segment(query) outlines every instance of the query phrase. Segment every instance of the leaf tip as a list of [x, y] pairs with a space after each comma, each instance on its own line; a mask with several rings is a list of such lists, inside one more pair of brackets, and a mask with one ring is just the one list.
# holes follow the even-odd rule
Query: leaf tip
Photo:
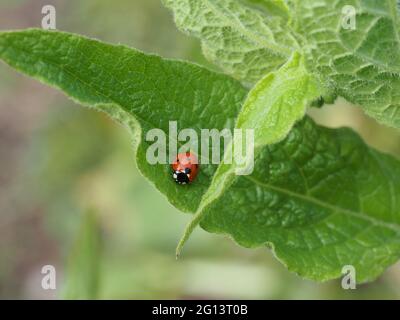
[[176, 260], [178, 260], [180, 258], [181, 252], [185, 243], [186, 243], [187, 239], [188, 238], [184, 235], [180, 240], [176, 248], [175, 252]]

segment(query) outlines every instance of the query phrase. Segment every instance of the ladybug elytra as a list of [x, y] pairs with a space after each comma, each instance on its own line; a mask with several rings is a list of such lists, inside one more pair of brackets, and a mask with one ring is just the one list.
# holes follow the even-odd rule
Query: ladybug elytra
[[192, 182], [196, 178], [198, 171], [199, 166], [198, 161], [195, 155], [188, 151], [187, 152], [178, 154], [175, 161], [171, 165], [173, 171], [172, 176], [176, 183], [181, 184], [188, 184]]

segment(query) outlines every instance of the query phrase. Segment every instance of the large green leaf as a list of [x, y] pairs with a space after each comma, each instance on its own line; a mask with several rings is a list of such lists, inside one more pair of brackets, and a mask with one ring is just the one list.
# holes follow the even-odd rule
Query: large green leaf
[[38, 30], [0, 33], [0, 58], [19, 70], [63, 91], [78, 103], [104, 111], [131, 129], [135, 140], [136, 156], [139, 169], [161, 192], [165, 194], [171, 203], [183, 211], [191, 212], [195, 211], [203, 193], [207, 190], [217, 165], [203, 165], [196, 184], [187, 189], [175, 184], [170, 175], [170, 166], [161, 164], [151, 165], [146, 161], [146, 149], [152, 142], [146, 141], [145, 137], [148, 130], [158, 128], [169, 133], [169, 121], [178, 121], [178, 129], [194, 128], [200, 136], [200, 130], [208, 128], [212, 129], [233, 128], [235, 118], [245, 97], [246, 92], [239, 83], [226, 76], [214, 73], [196, 65], [180, 61], [166, 60], [154, 55], [148, 55], [121, 45], [114, 46], [67, 33]]
[[[274, 70], [285, 63], [290, 56], [294, 48], [298, 46], [287, 25], [288, 18], [284, 19], [286, 7], [283, 1], [257, 0], [248, 0], [248, 2], [233, 0], [221, 0], [217, 1], [207, 0], [162, 0], [165, 5], [173, 11], [176, 24], [182, 30], [189, 34], [201, 39], [203, 50], [207, 58], [217, 64], [227, 73], [244, 82], [253, 83], [257, 81], [270, 71]], [[250, 3], [258, 3], [259, 7], [246, 5]]]
[[[338, 1], [324, 0], [296, 0], [295, 15], [297, 22], [296, 30], [306, 38], [305, 44], [309, 57], [309, 69], [314, 70], [321, 77], [321, 81], [331, 91], [362, 107], [366, 113], [383, 123], [391, 126], [400, 127], [400, 30], [398, 13], [395, 0], [342, 0]], [[355, 11], [355, 29], [344, 27], [342, 23], [346, 21], [345, 6], [352, 6]]]
[[[201, 225], [208, 231], [230, 234], [239, 244], [250, 247], [269, 245], [273, 247], [278, 258], [292, 270], [310, 279], [323, 280], [338, 277], [343, 263], [356, 265], [359, 281], [371, 280], [400, 256], [399, 239], [400, 172], [398, 161], [369, 148], [349, 129], [334, 130], [321, 128], [307, 118], [297, 124], [282, 142], [288, 129], [304, 113], [304, 106], [315, 90], [306, 91], [314, 86], [303, 85], [312, 82], [302, 66], [301, 55], [295, 54], [290, 62], [273, 75], [265, 76], [247, 97], [242, 115], [238, 113], [247, 93], [239, 83], [227, 77], [186, 62], [166, 60], [122, 46], [114, 46], [71, 34], [38, 30], [0, 33], [0, 58], [18, 70], [60, 89], [79, 103], [104, 111], [134, 130], [138, 167], [175, 206], [183, 210], [201, 213]], [[216, 165], [201, 165], [200, 176], [192, 185], [183, 187], [171, 182], [169, 165], [149, 165], [144, 156], [149, 143], [144, 141], [144, 133], [155, 127], [168, 131], [168, 120], [177, 120], [180, 128], [228, 128], [232, 129], [237, 118], [244, 128], [259, 126], [256, 141], [258, 145], [254, 173], [248, 176], [233, 176], [228, 183], [215, 184]], [[264, 100], [267, 110], [279, 110], [287, 120], [273, 129], [274, 117], [257, 119], [252, 112], [263, 112]], [[297, 110], [290, 118], [282, 106], [290, 106]], [[268, 131], [276, 129], [281, 133], [269, 141]], [[277, 85], [288, 80], [297, 81], [297, 85]], [[209, 186], [223, 186], [214, 192]], [[231, 166], [219, 166], [218, 171], [222, 170]], [[198, 209], [202, 197], [202, 206]], [[268, 100], [269, 95], [275, 99]], [[268, 146], [263, 145], [278, 142]]]
[[288, 268], [304, 277], [316, 280], [326, 280], [340, 276], [343, 265], [353, 265], [357, 271], [357, 282], [371, 280], [377, 276], [389, 265], [396, 261], [400, 254], [400, 167], [398, 161], [367, 147], [351, 129], [328, 129], [319, 127], [309, 119], [305, 119], [294, 128], [282, 143], [266, 147], [257, 155], [254, 173], [250, 176], [241, 176], [234, 180], [230, 188], [219, 197], [210, 202], [204, 210], [201, 226], [208, 231], [229, 234], [240, 244], [247, 247], [266, 245], [272, 247], [276, 255]]

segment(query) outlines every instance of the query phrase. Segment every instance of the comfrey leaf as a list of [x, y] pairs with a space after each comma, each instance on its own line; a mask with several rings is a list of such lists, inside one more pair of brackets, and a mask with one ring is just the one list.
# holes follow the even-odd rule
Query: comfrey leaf
[[18, 70], [63, 91], [76, 102], [105, 112], [118, 121], [124, 123], [132, 132], [135, 142], [137, 164], [140, 170], [168, 199], [175, 206], [184, 212], [195, 212], [203, 193], [207, 190], [217, 166], [216, 164], [203, 165], [194, 185], [184, 190], [173, 181], [170, 174], [171, 170], [169, 164], [160, 164], [150, 165], [146, 158], [146, 150], [154, 141], [146, 141], [146, 133], [156, 127], [169, 134], [169, 121], [177, 121], [178, 129], [191, 128], [200, 134], [200, 130], [208, 128], [213, 129], [233, 128], [235, 119], [245, 97], [246, 92], [239, 83], [226, 76], [212, 72], [196, 65], [181, 61], [166, 60], [154, 55], [149, 55], [121, 45], [115, 46], [68, 33], [37, 30], [32, 30], [0, 33], [0, 58]]
[[366, 113], [388, 126], [400, 127], [400, 35], [399, 16], [395, 0], [372, 1], [368, 0], [343, 0], [339, 1], [321, 0], [296, 0], [294, 8], [297, 26], [296, 31], [306, 39], [305, 48], [308, 53], [308, 68], [315, 71], [328, 90], [344, 97], [349, 101], [362, 107]]
[[351, 129], [330, 129], [319, 127], [309, 117], [294, 127], [287, 138], [281, 143], [265, 147], [257, 156], [253, 174], [249, 176], [241, 176], [234, 180], [228, 189], [206, 207], [201, 226], [209, 232], [228, 234], [241, 245], [247, 247], [255, 247], [265, 245], [272, 248], [277, 258], [291, 270], [306, 278], [317, 280], [326, 280], [339, 277], [344, 266], [351, 265], [355, 267], [357, 274], [357, 283], [374, 279], [389, 265], [397, 261], [400, 255], [400, 166], [398, 161], [367, 147]]
[[173, 11], [176, 24], [182, 31], [201, 39], [203, 51], [207, 58], [221, 67], [225, 72], [246, 83], [255, 83], [267, 73], [278, 68], [286, 62], [292, 54], [293, 48], [298, 47], [297, 42], [291, 34], [286, 22], [282, 16], [268, 14], [268, 12], [284, 14], [286, 10], [285, 4], [281, 1], [276, 2], [267, 0], [263, 1], [252, 0], [248, 2], [258, 3], [261, 10], [257, 7], [246, 5], [244, 1], [228, 0], [213, 1], [209, 0], [162, 0], [165, 5]]

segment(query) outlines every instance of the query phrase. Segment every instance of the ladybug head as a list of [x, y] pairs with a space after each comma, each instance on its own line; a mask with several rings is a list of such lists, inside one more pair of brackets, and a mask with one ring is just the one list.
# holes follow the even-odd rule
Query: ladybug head
[[186, 184], [190, 183], [190, 173], [192, 171], [188, 168], [184, 169], [186, 170], [180, 171], [174, 171], [173, 173], [173, 177], [176, 183], [181, 184]]

